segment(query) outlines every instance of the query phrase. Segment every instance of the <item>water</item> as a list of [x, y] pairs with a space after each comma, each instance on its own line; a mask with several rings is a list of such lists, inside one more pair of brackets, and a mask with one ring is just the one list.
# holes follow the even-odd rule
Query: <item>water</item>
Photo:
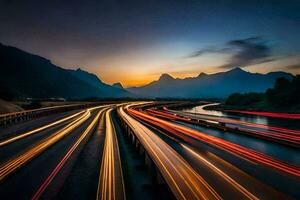
[[[202, 127], [193, 125], [185, 124], [184, 125], [200, 131], [213, 136], [221, 138], [246, 147], [266, 154], [294, 165], [300, 166], [300, 152], [299, 148], [290, 147], [288, 146], [272, 142], [257, 138], [235, 133], [221, 131], [219, 130], [209, 129]], [[207, 110], [203, 109], [207, 105], [197, 106], [190, 108], [181, 109], [181, 111], [197, 114], [207, 115], [217, 117], [234, 119], [248, 122], [269, 125], [291, 129], [296, 130], [300, 130], [300, 120], [272, 118], [239, 114], [233, 114], [219, 111]], [[217, 105], [215, 104], [208, 104], [211, 105]]]
[[204, 107], [208, 106], [217, 105], [220, 103], [212, 103], [214, 104], [209, 104], [198, 106], [197, 106], [190, 108], [185, 108], [180, 110], [182, 111], [197, 114], [201, 114], [219, 117], [234, 119], [253, 123], [268, 125], [273, 126], [282, 127], [295, 130], [300, 130], [300, 120], [292, 119], [288, 119], [274, 118], [259, 116], [251, 115], [227, 113], [226, 112], [211, 110], [205, 110]]

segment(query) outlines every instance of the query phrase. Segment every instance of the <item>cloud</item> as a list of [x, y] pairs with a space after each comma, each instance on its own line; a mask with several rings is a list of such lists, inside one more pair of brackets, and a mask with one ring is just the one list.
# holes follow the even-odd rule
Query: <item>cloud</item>
[[235, 40], [228, 41], [223, 48], [219, 48], [211, 47], [198, 50], [193, 53], [188, 57], [197, 57], [207, 53], [227, 53], [232, 54], [228, 61], [223, 65], [219, 67], [223, 68], [242, 67], [251, 65], [256, 64], [273, 61], [274, 60], [271, 56], [271, 47], [266, 44], [268, 43], [259, 37], [252, 37], [250, 38]]
[[266, 42], [261, 39], [257, 37], [251, 37], [253, 38], [249, 38], [241, 40], [233, 40], [228, 42], [227, 45], [231, 46], [233, 50], [237, 51], [232, 55], [227, 64], [223, 66], [229, 68], [238, 66], [242, 67], [250, 65], [255, 64], [272, 61], [271, 57], [270, 59], [271, 53], [271, 49], [266, 43]]
[[202, 54], [213, 53], [227, 53], [231, 51], [231, 48], [226, 47], [222, 48], [210, 47], [206, 47], [208, 48], [201, 49], [194, 52], [190, 55], [187, 57], [196, 57], [204, 55]]

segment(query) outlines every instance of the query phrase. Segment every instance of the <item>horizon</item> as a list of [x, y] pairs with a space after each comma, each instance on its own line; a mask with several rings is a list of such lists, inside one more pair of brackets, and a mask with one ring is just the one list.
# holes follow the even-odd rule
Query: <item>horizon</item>
[[43, 4], [34, 1], [18, 2], [1, 1], [1, 9], [2, 29], [6, 31], [0, 35], [0, 40], [3, 44], [16, 47], [28, 52], [39, 55], [48, 59], [54, 64], [66, 68], [74, 69], [79, 68], [95, 74], [104, 82], [110, 84], [120, 82], [124, 87], [141, 86], [158, 79], [161, 74], [167, 73], [176, 78], [196, 77], [200, 72], [210, 74], [225, 71], [238, 66], [252, 73], [266, 73], [274, 71], [283, 71], [298, 75], [300, 71], [300, 43], [298, 34], [300, 30], [300, 16], [299, 12], [300, 4], [295, 1], [285, 2], [286, 1], [242, 2], [234, 1], [230, 2], [222, 1], [217, 4], [209, 1], [196, 2], [192, 1], [176, 1], [170, 2], [152, 1], [145, 5], [140, 2], [132, 0], [126, 3], [121, 1], [115, 2], [105, 2], [91, 1], [87, 3], [75, 3], [71, 6], [67, 3], [44, 2]]
[[[299, 75], [295, 73], [286, 72], [282, 70], [274, 71], [269, 71], [264, 73], [254, 72], [249, 71], [238, 66], [229, 69], [225, 69], [224, 71], [213, 72], [211, 73], [199, 72], [194, 74], [196, 75], [186, 76], [178, 76], [171, 74], [173, 73], [164, 72], [158, 75], [159, 76], [152, 80], [150, 80], [150, 81], [140, 85], [130, 85], [128, 86], [124, 84], [120, 81], [117, 81], [112, 83], [108, 83], [102, 80], [101, 78], [102, 77], [97, 74], [95, 74], [85, 69], [79, 68], [81, 67], [75, 68], [69, 68], [62, 66], [56, 66], [60, 67], [64, 69], [79, 70], [81, 70], [96, 75], [101, 81], [109, 85], [112, 85], [120, 83], [124, 89], [128, 88], [141, 87], [146, 86], [152, 83], [152, 82], [159, 81], [160, 78], [165, 74], [170, 76], [174, 79], [179, 79], [181, 80], [189, 78], [195, 78], [199, 76], [200, 74], [213, 75], [219, 73], [225, 73], [231, 71], [235, 69], [239, 69], [246, 72], [254, 74], [256, 73], [261, 74], [268, 74], [274, 72], [282, 72], [289, 73], [295, 76], [295, 75]], [[4, 44], [0, 42], [0, 44], [1, 44], [8, 47], [17, 48], [17, 49], [25, 52], [35, 56], [41, 57], [45, 59], [51, 61], [49, 62], [55, 65], [57, 65], [47, 58], [40, 55], [30, 53], [16, 47], [11, 46]]]

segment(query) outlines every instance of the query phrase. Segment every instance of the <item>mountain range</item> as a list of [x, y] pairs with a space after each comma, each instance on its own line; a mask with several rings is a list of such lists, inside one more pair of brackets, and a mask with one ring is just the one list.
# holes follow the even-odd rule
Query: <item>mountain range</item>
[[52, 98], [78, 99], [89, 98], [117, 98], [132, 97], [134, 96], [127, 91], [121, 88], [117, 88], [104, 83], [95, 75], [79, 69], [76, 70], [64, 69], [51, 63], [50, 61], [42, 57], [28, 53], [14, 47], [7, 46], [0, 44], [0, 65], [1, 69], [0, 78], [0, 97], [7, 98], [7, 97], [18, 98], [37, 98], [41, 99]]
[[168, 74], [162, 74], [158, 80], [141, 87], [135, 87], [127, 88], [127, 90], [134, 94], [145, 97], [160, 98], [227, 98], [230, 94], [238, 92], [242, 93], [249, 92], [263, 92], [267, 89], [273, 87], [276, 79], [280, 77], [284, 77], [290, 79], [294, 76], [293, 75], [285, 72], [271, 72], [266, 74], [252, 73], [245, 71], [238, 67], [233, 69], [226, 72], [222, 72], [209, 75], [204, 73], [200, 73], [197, 77], [183, 78], [185, 79], [174, 78]]
[[243, 93], [246, 92], [262, 92], [272, 87], [276, 79], [280, 77], [291, 79], [293, 75], [283, 72], [272, 72], [265, 74], [252, 73], [245, 71], [240, 68], [235, 68], [226, 72], [211, 74], [200, 73], [198, 77], [183, 78], [185, 79], [174, 78], [168, 74], [162, 74], [158, 80], [141, 87], [133, 87], [124, 89], [121, 83], [117, 83], [109, 85], [101, 81], [96, 75], [80, 69], [75, 70], [62, 68], [51, 63], [51, 61], [39, 56], [31, 54], [17, 48], [3, 45], [0, 42], [0, 98], [7, 99], [17, 98], [18, 99], [24, 99], [28, 98], [39, 99], [59, 98], [70, 99], [103, 98], [126, 98], [130, 97], [153, 98], [225, 98], [231, 94], [237, 92]]

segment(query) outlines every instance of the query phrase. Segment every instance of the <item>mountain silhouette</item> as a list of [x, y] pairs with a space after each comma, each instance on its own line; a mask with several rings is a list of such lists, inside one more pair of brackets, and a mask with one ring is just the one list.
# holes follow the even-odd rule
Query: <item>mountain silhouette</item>
[[72, 70], [64, 69], [51, 63], [50, 61], [42, 57], [28, 53], [14, 47], [7, 46], [0, 44], [0, 64], [1, 68], [0, 79], [0, 98], [8, 96], [16, 98], [37, 98], [41, 99], [46, 98], [65, 98], [78, 99], [95, 97], [100, 98], [111, 98], [128, 97], [133, 96], [125, 90], [124, 90], [110, 86], [102, 82], [96, 75], [80, 70]]
[[124, 88], [121, 83], [117, 82], [118, 83], [114, 83], [112, 86], [117, 88], [124, 89]]
[[293, 77], [291, 74], [283, 72], [271, 72], [267, 74], [251, 73], [237, 67], [233, 69], [226, 72], [222, 72], [209, 75], [204, 73], [200, 73], [197, 77], [192, 77], [183, 79], [175, 78], [167, 74], [163, 74], [158, 80], [141, 87], [137, 87], [127, 88], [130, 92], [144, 97], [165, 98], [226, 98], [231, 94], [237, 92], [262, 92], [274, 85], [276, 79], [280, 77], [284, 77], [290, 79]]
[[123, 88], [121, 87], [114, 87], [105, 83], [102, 82], [96, 75], [80, 69], [80, 68], [76, 70], [69, 70], [70, 73], [74, 76], [80, 80], [85, 82], [101, 91], [101, 94], [105, 94], [109, 96], [107, 97], [132, 97], [133, 95], [131, 94]]

